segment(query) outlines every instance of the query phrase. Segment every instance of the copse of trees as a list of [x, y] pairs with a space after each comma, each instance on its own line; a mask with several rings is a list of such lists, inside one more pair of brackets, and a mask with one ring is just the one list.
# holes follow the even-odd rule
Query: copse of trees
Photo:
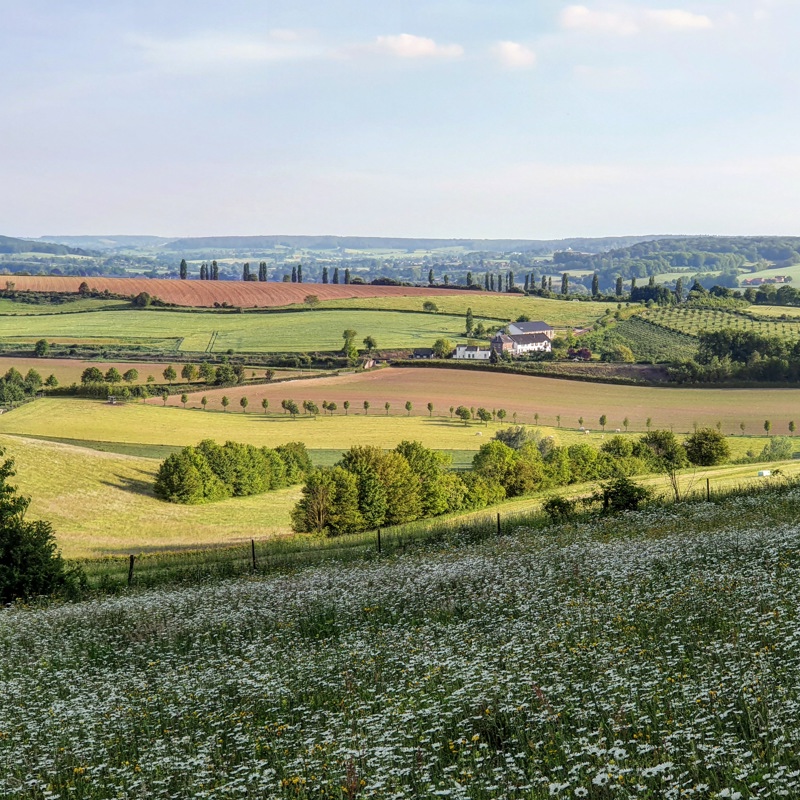
[[217, 501], [235, 496], [248, 496], [282, 488], [301, 482], [311, 469], [311, 462], [304, 444], [300, 442], [292, 442], [273, 449], [231, 442], [220, 445], [211, 440], [205, 440], [195, 447], [187, 447], [164, 460], [158, 470], [154, 490], [156, 496], [169, 502], [185, 504], [198, 504]]
[[[417, 442], [403, 442], [388, 453], [376, 447], [352, 447], [333, 469], [313, 469], [291, 517], [295, 531], [331, 535], [340, 535], [465, 510], [479, 509], [511, 498], [573, 484], [609, 480], [608, 486], [623, 485], [643, 501], [645, 494], [635, 492], [624, 480], [638, 474], [660, 472], [667, 477], [677, 500], [681, 496], [679, 472], [690, 465], [710, 466], [730, 458], [725, 438], [715, 429], [699, 429], [681, 443], [670, 430], [653, 430], [638, 438], [618, 435], [609, 437], [599, 449], [582, 443], [559, 447], [553, 439], [519, 426], [499, 430], [494, 438], [480, 447], [469, 472], [457, 473], [448, 470], [449, 459]], [[461, 406], [455, 413], [471, 418], [471, 410]], [[492, 417], [487, 409], [477, 409], [480, 418]]]
[[0, 379], [0, 403], [10, 405], [32, 398], [43, 386], [42, 376], [35, 370], [31, 369], [23, 376], [17, 369], [12, 367]]

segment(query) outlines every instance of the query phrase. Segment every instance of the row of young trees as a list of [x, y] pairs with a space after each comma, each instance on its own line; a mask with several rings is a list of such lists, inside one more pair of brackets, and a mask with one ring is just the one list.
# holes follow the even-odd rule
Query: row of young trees
[[571, 484], [660, 471], [668, 476], [677, 499], [681, 495], [677, 472], [691, 464], [707, 466], [722, 463], [730, 457], [725, 437], [713, 429], [698, 429], [681, 444], [671, 431], [654, 430], [635, 440], [614, 435], [598, 449], [582, 443], [560, 448], [551, 438], [544, 438], [519, 426], [501, 430], [475, 454], [470, 472], [458, 473], [448, 470], [449, 458], [416, 442], [405, 441], [389, 452], [373, 446], [353, 446], [333, 469], [320, 468], [310, 471], [300, 500], [292, 512], [293, 530], [335, 536], [460, 511], [479, 509], [509, 498]]
[[221, 500], [229, 497], [259, 494], [298, 483], [311, 471], [311, 462], [303, 442], [291, 442], [273, 449], [232, 442], [221, 445], [211, 440], [205, 440], [195, 447], [187, 447], [165, 459], [159, 467], [154, 488], [155, 496], [170, 502], [185, 504], [197, 504]]
[[[240, 384], [244, 382], [246, 375], [245, 367], [241, 365], [234, 365], [227, 362], [217, 365], [206, 362], [202, 362], [199, 366], [189, 363], [182, 365], [179, 377], [189, 383], [199, 379], [205, 384], [228, 385]], [[105, 373], [97, 367], [89, 367], [84, 370], [81, 376], [82, 385], [101, 384], [118, 384], [122, 383], [133, 384], [139, 380], [139, 371], [133, 367], [122, 374], [116, 367], [111, 366]], [[162, 375], [165, 381], [171, 384], [178, 378], [178, 373], [173, 365], [169, 365], [163, 370]], [[264, 374], [267, 380], [271, 380], [274, 376], [274, 370], [266, 370]], [[148, 384], [155, 381], [154, 376], [148, 376]]]

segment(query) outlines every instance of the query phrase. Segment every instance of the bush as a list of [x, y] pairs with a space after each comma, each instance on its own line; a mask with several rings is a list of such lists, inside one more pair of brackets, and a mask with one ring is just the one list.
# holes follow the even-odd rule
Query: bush
[[601, 492], [594, 497], [603, 503], [603, 513], [610, 514], [615, 514], [627, 511], [635, 511], [645, 502], [651, 498], [652, 494], [651, 490], [635, 483], [625, 476], [621, 475], [601, 485]]
[[574, 500], [558, 496], [551, 496], [544, 501], [543, 506], [543, 510], [550, 518], [555, 523], [561, 523], [569, 520], [574, 516], [576, 503]]
[[712, 428], [700, 428], [688, 437], [684, 443], [689, 461], [693, 464], [700, 466], [712, 466], [726, 462], [730, 457], [730, 448], [724, 436], [718, 431]]

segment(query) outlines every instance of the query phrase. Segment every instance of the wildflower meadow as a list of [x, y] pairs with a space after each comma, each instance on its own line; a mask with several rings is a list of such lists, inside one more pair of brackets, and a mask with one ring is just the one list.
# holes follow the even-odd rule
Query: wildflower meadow
[[351, 564], [328, 564], [288, 574], [139, 592], [72, 604], [10, 608], [0, 612], [0, 796], [11, 799], [105, 798], [764, 798], [800, 796], [800, 634], [796, 599], [800, 593], [800, 489], [788, 488], [784, 493], [674, 506], [537, 531], [522, 528], [491, 541], [471, 542], [456, 534], [443, 546]]

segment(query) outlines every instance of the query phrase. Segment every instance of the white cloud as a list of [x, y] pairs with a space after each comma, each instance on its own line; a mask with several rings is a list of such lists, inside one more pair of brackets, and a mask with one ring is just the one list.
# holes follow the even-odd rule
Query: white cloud
[[537, 59], [536, 53], [531, 49], [519, 43], [511, 41], [500, 41], [493, 46], [492, 50], [493, 54], [505, 67], [513, 69], [523, 69], [535, 66]]
[[646, 12], [646, 18], [656, 27], [668, 30], [702, 30], [712, 28], [713, 24], [711, 19], [707, 16], [678, 9], [665, 9], [661, 10], [650, 10]]
[[263, 37], [239, 37], [227, 35], [207, 34], [179, 39], [160, 39], [134, 35], [129, 40], [140, 52], [145, 61], [159, 68], [171, 71], [190, 72], [227, 66], [296, 60], [319, 57], [325, 54], [320, 48], [302, 42], [295, 32], [280, 30]]
[[561, 14], [561, 27], [568, 30], [624, 36], [636, 35], [648, 30], [663, 31], [693, 31], [711, 29], [714, 23], [710, 17], [680, 9], [638, 9], [627, 6], [619, 6], [612, 10], [594, 10], [584, 5], [570, 5]]
[[373, 48], [380, 52], [407, 59], [428, 58], [457, 58], [463, 55], [464, 48], [457, 44], [441, 45], [430, 38], [422, 37], [404, 33], [404, 34], [377, 37]]

